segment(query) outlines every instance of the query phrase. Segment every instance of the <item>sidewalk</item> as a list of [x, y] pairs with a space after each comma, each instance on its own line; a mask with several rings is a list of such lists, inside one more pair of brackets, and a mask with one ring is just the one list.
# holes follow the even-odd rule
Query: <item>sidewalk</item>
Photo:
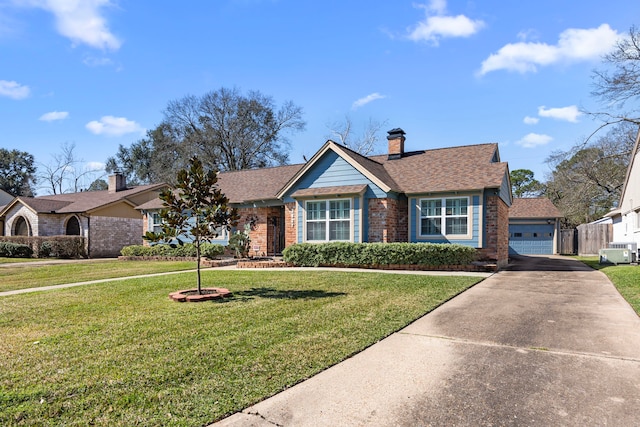
[[581, 426], [588, 425], [632, 426], [640, 423], [640, 319], [605, 276], [572, 259], [557, 257], [523, 257], [509, 270], [497, 273], [404, 329], [349, 359], [287, 390], [213, 425], [217, 427], [243, 426], [314, 426], [545, 425]]

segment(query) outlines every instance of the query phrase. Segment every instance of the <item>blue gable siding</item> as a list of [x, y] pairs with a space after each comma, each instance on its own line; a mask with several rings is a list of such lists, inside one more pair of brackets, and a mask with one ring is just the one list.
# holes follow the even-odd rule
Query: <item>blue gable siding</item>
[[367, 184], [368, 188], [365, 194], [365, 199], [372, 198], [384, 198], [388, 195], [361, 173], [333, 151], [327, 151], [315, 164], [300, 180], [289, 192], [284, 198], [285, 204], [294, 200], [289, 196], [298, 189], [317, 188], [351, 185]]
[[502, 182], [500, 190], [500, 198], [507, 203], [507, 206], [511, 206], [512, 203], [512, 199], [511, 188], [509, 185], [509, 181], [507, 178], [506, 173], [505, 176]]
[[[480, 195], [470, 195], [471, 211], [471, 239], [461, 239], [461, 240], [445, 238], [445, 237], [432, 239], [418, 238], [418, 224], [419, 218], [418, 201], [423, 197], [413, 197], [409, 199], [409, 218], [410, 222], [409, 237], [410, 242], [454, 243], [475, 247], [480, 247], [479, 243], [482, 239], [480, 227]], [[455, 197], [461, 195], [453, 194], [443, 195], [431, 195], [424, 198], [439, 197]]]

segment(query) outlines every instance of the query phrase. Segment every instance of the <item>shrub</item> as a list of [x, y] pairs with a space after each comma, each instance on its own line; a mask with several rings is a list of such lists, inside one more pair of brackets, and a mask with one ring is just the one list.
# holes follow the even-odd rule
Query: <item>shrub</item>
[[468, 265], [476, 258], [476, 250], [472, 247], [456, 244], [416, 243], [360, 243], [336, 242], [332, 243], [314, 244], [307, 243], [291, 245], [283, 250], [283, 257], [285, 261], [300, 266], [338, 265], [359, 266], [384, 265], [421, 265], [430, 266], [453, 265]]
[[[195, 245], [191, 243], [182, 245], [156, 244], [151, 246], [139, 245], [133, 245], [124, 247], [121, 251], [121, 256], [133, 256], [186, 257], [196, 257], [196, 250]], [[225, 247], [219, 244], [203, 243], [201, 246], [201, 256], [210, 258], [214, 258], [224, 253]]]
[[29, 258], [33, 255], [33, 251], [28, 245], [16, 243], [8, 242], [0, 242], [0, 256], [4, 257], [17, 258]]
[[202, 256], [208, 258], [213, 259], [218, 257], [223, 254], [224, 254], [225, 250], [225, 246], [218, 244], [205, 243], [201, 245], [201, 252]]
[[250, 232], [251, 228], [250, 224], [245, 224], [244, 231], [237, 231], [230, 236], [228, 246], [230, 250], [234, 251], [237, 258], [246, 258], [248, 257], [251, 241], [250, 236]]
[[87, 256], [85, 246], [86, 238], [79, 236], [69, 236], [62, 235], [58, 236], [4, 236], [1, 240], [13, 243], [26, 245], [31, 248], [33, 255], [38, 258], [56, 257], [61, 258], [82, 258]]

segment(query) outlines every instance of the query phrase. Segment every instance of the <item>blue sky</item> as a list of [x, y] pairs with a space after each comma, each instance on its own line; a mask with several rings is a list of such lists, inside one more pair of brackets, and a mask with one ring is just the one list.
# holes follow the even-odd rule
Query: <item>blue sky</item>
[[[386, 123], [385, 130], [401, 126], [407, 134], [406, 150], [412, 150], [492, 142], [499, 143], [502, 160], [512, 169], [531, 168], [540, 181], [549, 170], [544, 161], [552, 151], [566, 149], [595, 130], [599, 124], [580, 112], [603, 109], [592, 96], [592, 70], [601, 66], [600, 59], [619, 37], [624, 37], [640, 13], [640, 1], [604, 2], [600, 0], [474, 1], [433, 0], [421, 3], [409, 1], [193, 0], [188, 2], [115, 0], [0, 0], [0, 147], [30, 152], [40, 164], [50, 163], [63, 144], [75, 144], [75, 156], [85, 161], [86, 167], [98, 167], [122, 145], [128, 146], [158, 124], [169, 101], [226, 87], [260, 91], [280, 105], [289, 99], [303, 108], [307, 131], [291, 135], [290, 161], [297, 164], [315, 153], [330, 135], [327, 125], [350, 115], [355, 127], [363, 127], [370, 118]], [[380, 149], [387, 150], [383, 131]]]

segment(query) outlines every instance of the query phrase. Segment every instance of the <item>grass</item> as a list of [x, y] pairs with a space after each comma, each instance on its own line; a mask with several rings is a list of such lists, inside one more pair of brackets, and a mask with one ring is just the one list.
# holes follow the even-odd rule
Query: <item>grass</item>
[[26, 263], [22, 265], [13, 267], [0, 267], [0, 273], [3, 277], [0, 281], [0, 292], [14, 290], [101, 279], [124, 277], [135, 275], [156, 273], [181, 270], [196, 269], [196, 264], [192, 261], [124, 261], [115, 260], [111, 261], [103, 261], [45, 265], [30, 265]]
[[179, 303], [168, 300], [168, 292], [194, 285], [195, 273], [129, 280], [0, 298], [0, 425], [194, 426], [207, 424], [235, 412], [293, 385], [360, 351], [411, 322], [481, 279], [474, 277], [427, 276], [372, 273], [314, 271], [304, 272], [232, 271], [209, 270], [203, 272], [203, 285], [229, 287], [235, 296], [223, 302]]
[[640, 267], [629, 265], [600, 265], [598, 257], [577, 257], [577, 259], [590, 266], [595, 269], [602, 271], [611, 281], [625, 299], [631, 305], [638, 315], [640, 315]]
[[42, 259], [34, 258], [18, 258], [0, 257], [0, 264], [13, 263], [26, 263], [31, 262], [42, 261]]

